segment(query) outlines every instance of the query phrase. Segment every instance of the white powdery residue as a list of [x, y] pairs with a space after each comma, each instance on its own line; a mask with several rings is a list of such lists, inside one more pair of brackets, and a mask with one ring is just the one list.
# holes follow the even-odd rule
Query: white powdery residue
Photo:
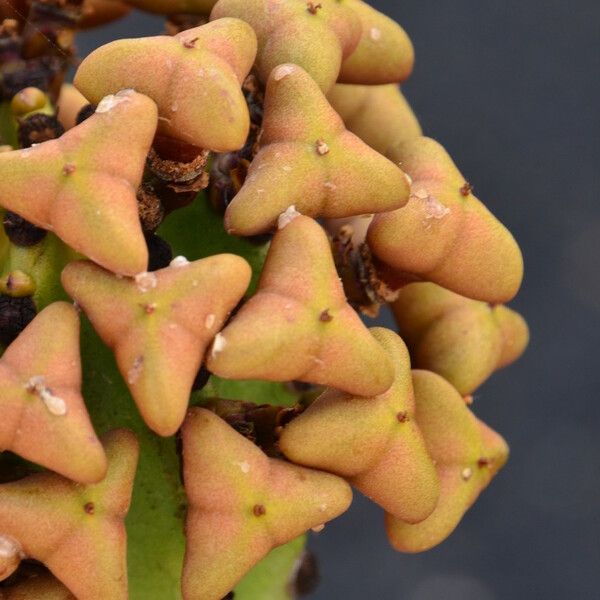
[[14, 540], [6, 536], [0, 534], [0, 558], [12, 559], [18, 556], [21, 557], [23, 556], [21, 546]]
[[292, 171], [292, 167], [288, 165], [285, 165], [282, 167], [283, 171], [288, 172], [288, 173]]
[[244, 461], [235, 463], [239, 467], [242, 472], [242, 473], [246, 474], [250, 472], [250, 465], [247, 461]]
[[139, 355], [134, 361], [133, 365], [129, 370], [127, 374], [127, 379], [128, 383], [132, 385], [137, 382], [141, 374], [143, 367], [143, 357]]
[[135, 278], [135, 282], [139, 291], [145, 293], [157, 287], [157, 278], [155, 274], [150, 272], [144, 272], [136, 275]]
[[178, 110], [178, 104], [177, 102], [173, 102], [170, 108], [172, 112], [177, 112]]
[[328, 507], [327, 503], [322, 503], [319, 508], [320, 512], [324, 512], [326, 511]]
[[273, 77], [275, 81], [280, 81], [291, 74], [296, 70], [295, 66], [290, 64], [284, 64], [286, 65], [281, 65], [275, 69], [274, 74], [273, 72]]
[[381, 30], [379, 28], [373, 27], [370, 30], [369, 34], [371, 39], [372, 40], [376, 42], [380, 40], [381, 40], [382, 34]]
[[169, 265], [172, 267], [182, 267], [186, 266], [190, 264], [190, 262], [186, 257], [182, 256], [178, 256], [174, 258], [173, 258]]
[[425, 208], [426, 216], [426, 220], [434, 219], [438, 220], [442, 219], [450, 213], [450, 209], [444, 205], [435, 198], [431, 196], [427, 199]]
[[214, 314], [210, 314], [206, 316], [205, 321], [205, 326], [207, 329], [211, 329], [214, 325], [216, 321], [216, 317]]
[[422, 188], [416, 190], [411, 194], [411, 198], [424, 202], [424, 223], [429, 229], [431, 220], [440, 220], [446, 217], [451, 212], [449, 208], [444, 205], [427, 191], [426, 189]]
[[135, 91], [131, 89], [125, 89], [120, 91], [114, 95], [108, 95], [103, 98], [98, 104], [95, 113], [104, 113], [108, 112], [118, 105], [124, 102], [129, 101], [130, 97]]
[[463, 480], [465, 481], [469, 481], [473, 475], [473, 469], [469, 467], [468, 467], [464, 469], [463, 468], [461, 475]]
[[67, 412], [67, 405], [64, 399], [54, 395], [50, 389], [46, 385], [44, 376], [33, 376], [26, 385], [26, 387], [31, 393], [35, 393], [44, 403], [50, 413], [56, 416], [64, 416]]
[[214, 339], [212, 347], [211, 354], [214, 359], [217, 355], [225, 349], [227, 342], [225, 338], [221, 333], [217, 333]]
[[278, 218], [278, 229], [280, 230], [284, 228], [288, 225], [295, 219], [299, 216], [301, 216], [301, 213], [297, 211], [295, 205], [292, 205], [287, 208], [285, 212], [281, 213]]
[[330, 181], [328, 181], [324, 183], [324, 187], [332, 191], [336, 189], [338, 189], [337, 188], [336, 184]]

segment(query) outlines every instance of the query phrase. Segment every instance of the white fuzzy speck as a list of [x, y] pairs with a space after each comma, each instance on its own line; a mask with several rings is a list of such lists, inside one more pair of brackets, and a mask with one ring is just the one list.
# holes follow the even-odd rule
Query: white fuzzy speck
[[275, 69], [274, 74], [273, 72], [273, 77], [275, 81], [280, 81], [291, 74], [296, 70], [295, 66], [290, 64], [284, 64], [286, 65], [281, 65]]
[[177, 102], [173, 102], [170, 107], [172, 112], [177, 112], [178, 110], [178, 104]]
[[19, 544], [13, 539], [3, 535], [0, 535], [0, 558], [12, 559], [18, 556], [22, 557], [22, 550]]
[[301, 213], [297, 211], [295, 205], [292, 205], [287, 208], [285, 212], [281, 213], [278, 218], [278, 229], [280, 230], [284, 228], [295, 219], [299, 216], [301, 216]]
[[170, 262], [170, 266], [173, 267], [182, 267], [186, 266], [190, 263], [186, 257], [182, 256], [177, 256]]
[[33, 376], [25, 386], [31, 393], [35, 393], [44, 403], [50, 413], [56, 416], [64, 416], [67, 412], [67, 405], [64, 399], [54, 395], [50, 389], [46, 385], [44, 376]]
[[144, 272], [136, 275], [135, 278], [135, 282], [139, 291], [145, 293], [157, 287], [157, 278], [155, 274], [150, 272]]
[[324, 183], [324, 187], [328, 189], [333, 191], [333, 190], [337, 189], [337, 185], [330, 181], [328, 181]]
[[216, 320], [216, 316], [214, 314], [210, 314], [206, 316], [205, 321], [205, 326], [207, 329], [211, 329], [214, 325]]
[[369, 34], [371, 39], [372, 40], [376, 42], [380, 40], [382, 36], [382, 33], [380, 29], [373, 26], [370, 30]]
[[311, 528], [312, 531], [316, 533], [319, 533], [324, 530], [325, 526], [325, 524], [321, 524]]
[[99, 103], [96, 109], [95, 113], [104, 113], [108, 112], [118, 105], [124, 102], [129, 101], [130, 97], [135, 91], [131, 89], [120, 90], [116, 95], [108, 95], [103, 98]]
[[127, 374], [127, 379], [128, 383], [132, 385], [137, 382], [141, 374], [143, 367], [143, 357], [139, 356], [134, 361], [133, 365], [129, 370]]
[[214, 359], [217, 355], [225, 349], [227, 342], [226, 338], [220, 333], [217, 333], [214, 339], [212, 347], [211, 354]]
[[283, 171], [288, 172], [288, 173], [292, 171], [292, 167], [288, 165], [285, 165], [282, 167]]
[[471, 478], [473, 474], [473, 469], [469, 467], [468, 467], [464, 469], [463, 469], [461, 473], [462, 479], [465, 481], [469, 481]]
[[242, 473], [246, 474], [249, 473], [250, 469], [250, 465], [248, 462], [244, 461], [242, 462], [238, 462], [237, 464], [242, 472]]

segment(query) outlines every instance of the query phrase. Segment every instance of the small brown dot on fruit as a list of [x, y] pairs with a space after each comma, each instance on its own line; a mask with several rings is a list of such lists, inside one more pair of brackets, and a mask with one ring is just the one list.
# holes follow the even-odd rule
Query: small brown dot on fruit
[[399, 411], [396, 416], [397, 420], [401, 423], [405, 423], [409, 421], [409, 416], [407, 412], [405, 411]]
[[84, 506], [84, 510], [86, 514], [91, 515], [93, 515], [95, 512], [95, 506], [93, 502], [87, 502]]
[[317, 4], [311, 1], [307, 2], [307, 8], [308, 12], [314, 15], [317, 14], [318, 10], [322, 8], [322, 4], [319, 3]]
[[198, 40], [198, 37], [192, 39], [183, 41], [183, 46], [186, 48], [195, 48], [195, 44]]
[[487, 468], [492, 466], [493, 460], [489, 458], [485, 457], [481, 457], [478, 461], [478, 464], [477, 462], [479, 468]]
[[474, 188], [473, 187], [469, 182], [465, 182], [463, 186], [460, 188], [460, 192], [462, 196], [466, 197], [470, 195], [472, 192]]
[[333, 320], [333, 316], [330, 314], [329, 309], [326, 309], [320, 313], [319, 319], [321, 322], [326, 323], [330, 322]]
[[260, 517], [266, 514], [266, 509], [264, 505], [260, 504], [256, 504], [253, 508], [253, 512], [254, 516], [259, 517]]
[[64, 165], [63, 170], [63, 174], [67, 176], [72, 174], [76, 171], [76, 167], [73, 163], [68, 163]]
[[157, 307], [156, 303], [151, 303], [143, 305], [144, 311], [146, 314], [150, 315], [154, 313]]

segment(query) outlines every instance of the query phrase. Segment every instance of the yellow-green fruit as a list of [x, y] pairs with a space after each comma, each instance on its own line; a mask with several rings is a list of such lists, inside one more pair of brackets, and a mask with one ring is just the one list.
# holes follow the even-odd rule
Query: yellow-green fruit
[[402, 336], [410, 350], [415, 368], [431, 370], [443, 376], [463, 395], [471, 394], [495, 371], [517, 360], [526, 349], [529, 339], [528, 327], [521, 315], [502, 305], [492, 305], [463, 297], [431, 283], [413, 283], [401, 289], [397, 300], [392, 306]]
[[475, 417], [467, 407], [461, 395], [443, 378], [430, 371], [413, 371], [413, 383], [415, 391], [417, 423], [423, 434], [429, 454], [435, 462], [441, 484], [440, 497], [436, 508], [431, 515], [421, 523], [411, 524], [386, 514], [386, 529], [391, 543], [399, 551], [413, 553], [425, 551], [444, 541], [456, 527], [466, 512], [506, 462], [508, 457], [508, 447], [503, 439]]
[[369, 229], [367, 241], [374, 254], [401, 276], [414, 280], [431, 281], [467, 297], [494, 303], [502, 303], [512, 299], [519, 289], [523, 275], [523, 260], [519, 247], [511, 234], [472, 193], [472, 189], [443, 147], [431, 138], [420, 137], [397, 146], [394, 152], [394, 160], [401, 162], [402, 167], [412, 180], [410, 200], [406, 206], [392, 212], [376, 215]]
[[181, 13], [192, 14], [209, 14], [214, 5], [217, 3], [217, 0], [126, 0], [127, 3], [138, 8], [143, 10], [160, 14], [177, 14]]
[[389, 329], [375, 328], [370, 331], [384, 349], [394, 365], [395, 373], [394, 382], [388, 391], [376, 397], [358, 397], [332, 389], [327, 390], [309, 406], [307, 410], [284, 427], [278, 446], [289, 460], [299, 464], [328, 471], [344, 477], [355, 487], [387, 511], [406, 521], [419, 523], [433, 512], [439, 497], [439, 484], [434, 465], [426, 451], [424, 440], [415, 420], [415, 405], [408, 352], [402, 340]]
[[256, 54], [256, 37], [251, 27], [239, 19], [223, 19], [179, 33], [175, 36], [161, 36], [113, 41], [95, 50], [80, 65], [75, 75], [74, 84], [90, 102], [97, 103], [105, 96], [129, 87], [152, 98], [159, 108], [159, 133], [194, 146], [221, 152], [239, 149], [244, 145], [249, 131], [249, 116], [241, 85], [251, 68]]
[[391, 19], [373, 8], [361, 0], [345, 0], [345, 4], [351, 8], [358, 15], [361, 25], [361, 36], [357, 47], [343, 63], [339, 75], [338, 82], [345, 83], [364, 84], [373, 85], [403, 82], [410, 76], [414, 65], [414, 50], [411, 40], [401, 26]]
[[370, 86], [337, 84], [330, 90], [327, 97], [333, 108], [342, 118], [347, 128], [370, 146], [382, 154], [394, 160], [393, 146], [422, 135], [421, 127], [413, 111], [399, 87], [395, 84]]
[[409, 188], [406, 176], [399, 167], [374, 150], [345, 128], [342, 120], [329, 104], [321, 90], [309, 74], [296, 65], [286, 64], [276, 68], [269, 78], [266, 91], [261, 149], [252, 162], [244, 185], [227, 208], [225, 216], [225, 226], [229, 232], [238, 235], [253, 235], [274, 229], [280, 214], [291, 206], [300, 213], [313, 217], [336, 218], [392, 210], [404, 205], [407, 201]]
[[185, 490], [190, 504], [186, 521], [187, 545], [182, 581], [183, 596], [186, 600], [223, 598], [252, 567], [272, 549], [288, 542], [312, 528], [321, 526], [346, 511], [352, 501], [352, 491], [344, 480], [333, 475], [305, 468], [268, 457], [254, 444], [213, 413], [197, 407], [189, 413], [182, 430]]
[[321, 0], [317, 2], [307, 2], [303, 0], [219, 0], [211, 13], [211, 19], [230, 17], [242, 19], [251, 25], [258, 37], [258, 48], [256, 67], [260, 79], [265, 83], [273, 69], [282, 64], [293, 63], [307, 71], [324, 92], [328, 91], [337, 79], [342, 63], [355, 49], [361, 36], [361, 26], [358, 16], [346, 0]]

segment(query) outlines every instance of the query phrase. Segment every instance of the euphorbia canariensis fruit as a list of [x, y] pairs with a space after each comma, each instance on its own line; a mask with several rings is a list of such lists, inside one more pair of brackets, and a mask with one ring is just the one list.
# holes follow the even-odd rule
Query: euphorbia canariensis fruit
[[[507, 445], [468, 410], [469, 394], [495, 370], [519, 357], [528, 341], [525, 321], [501, 304], [515, 295], [522, 279], [522, 257], [514, 239], [473, 194], [473, 190], [439, 143], [425, 137], [399, 86], [413, 70], [414, 48], [404, 29], [360, 0], [0, 0], [0, 353], [0, 600], [294, 600], [306, 587], [302, 558], [308, 533], [347, 510], [354, 487], [383, 508], [392, 545], [408, 553], [428, 549], [446, 538], [507, 457]], [[127, 27], [137, 14], [133, 8], [164, 16], [166, 35], [111, 41], [78, 62], [73, 85], [66, 83], [77, 31], [130, 14]], [[401, 334], [364, 323], [388, 305], [396, 312]]]
[[367, 396], [382, 393], [392, 385], [394, 375], [392, 363], [385, 351], [360, 320], [355, 311], [348, 305], [335, 269], [326, 234], [317, 222], [305, 216], [287, 213], [281, 216], [281, 229], [275, 234], [259, 281], [257, 293], [245, 303], [226, 328], [216, 337], [207, 361], [208, 370], [229, 379], [262, 379], [272, 381], [298, 380], [335, 387], [353, 393]]
[[37, 226], [52, 231], [73, 248], [103, 266], [121, 274], [132, 275], [146, 270], [148, 254], [138, 217], [136, 190], [141, 180], [146, 157], [156, 129], [157, 117], [156, 105], [147, 97], [130, 90], [126, 90], [102, 99], [94, 115], [56, 140], [47, 141], [34, 147], [0, 154], [0, 206], [15, 212]]
[[173, 14], [193, 14], [208, 15], [218, 0], [126, 0], [128, 4], [144, 10], [155, 13], [168, 15]]
[[0, 485], [0, 541], [9, 540], [22, 558], [30, 558], [41, 562], [80, 599], [101, 599], [127, 600], [126, 549], [126, 538], [124, 522], [129, 506], [138, 457], [138, 444], [133, 434], [125, 430], [116, 430], [103, 437], [109, 463], [107, 475], [100, 484], [82, 486], [53, 473], [34, 474], [21, 480]]
[[391, 515], [386, 515], [386, 528], [392, 545], [398, 550], [411, 553], [425, 551], [444, 541], [456, 527], [466, 512], [506, 462], [508, 455], [508, 448], [504, 440], [474, 416], [459, 393], [442, 377], [429, 371], [415, 370], [412, 375], [416, 401], [416, 422], [423, 434], [429, 454], [435, 462], [440, 481], [440, 497], [436, 508], [432, 514], [420, 524], [410, 524]]
[[261, 149], [252, 162], [244, 185], [228, 207], [225, 216], [226, 229], [237, 235], [252, 235], [270, 230], [276, 225], [278, 216], [293, 204], [300, 213], [315, 217], [339, 218], [367, 213], [390, 211], [403, 206], [408, 201], [409, 188], [407, 178], [400, 168], [368, 146], [346, 129], [341, 118], [334, 111], [317, 85], [305, 71], [296, 65], [286, 64], [274, 68], [267, 85]]
[[299, 536], [312, 528], [318, 528], [346, 511], [351, 502], [352, 495], [349, 485], [342, 479], [330, 474], [305, 468], [266, 456], [261, 450], [213, 413], [205, 409], [192, 409], [183, 426], [183, 455], [185, 487], [190, 506], [186, 522], [187, 542], [183, 579], [184, 598], [214, 600], [225, 597], [242, 576], [273, 549]]
[[[77, 600], [63, 584], [50, 574], [42, 574], [35, 572], [28, 578], [0, 591], [0, 600]], [[0, 572], [0, 580], [2, 577]]]
[[431, 283], [414, 283], [403, 288], [392, 308], [402, 336], [410, 349], [413, 363], [416, 368], [433, 371], [443, 376], [463, 395], [471, 394], [495, 371], [508, 365], [517, 360], [525, 350], [529, 339], [528, 325], [518, 313], [502, 305], [492, 305], [463, 297]]
[[[106, 24], [123, 17], [128, 14], [131, 9], [128, 4], [119, 0], [83, 0], [82, 14], [78, 22], [78, 28], [90, 28]], [[133, 2], [128, 3], [133, 5]]]
[[159, 36], [115, 41], [98, 48], [84, 60], [77, 70], [74, 81], [75, 85], [91, 103], [98, 103], [106, 94], [112, 94], [123, 88], [132, 88], [154, 99], [159, 109], [159, 133], [198, 147], [221, 152], [239, 149], [243, 146], [249, 131], [249, 113], [240, 87], [253, 63], [256, 51], [256, 37], [251, 27], [240, 19], [222, 19], [181, 33], [175, 36]]
[[355, 134], [371, 147], [386, 156], [393, 155], [393, 147], [401, 143], [419, 137], [422, 133], [420, 125], [412, 109], [398, 86], [394, 84], [369, 86], [361, 85], [349, 85], [337, 84], [330, 90], [327, 97], [333, 108], [342, 118], [348, 130]]
[[357, 47], [343, 62], [338, 78], [338, 82], [345, 83], [374, 85], [401, 82], [405, 81], [410, 75], [413, 69], [414, 61], [414, 48], [406, 32], [394, 21], [373, 8], [361, 0], [343, 0], [358, 15], [361, 25], [361, 37]]
[[81, 368], [79, 348], [79, 318], [76, 309], [64, 302], [57, 302], [47, 307], [35, 318], [6, 350], [0, 360], [0, 451], [9, 450], [27, 459], [49, 468], [80, 483], [96, 483], [106, 475], [106, 458], [102, 447], [93, 430], [81, 393]]
[[512, 299], [519, 289], [523, 275], [523, 260], [519, 247], [510, 233], [472, 193], [472, 187], [461, 174], [443, 147], [433, 139], [422, 137], [397, 146], [393, 158], [401, 163], [403, 168], [412, 179], [410, 200], [405, 208], [374, 217], [367, 239], [369, 246], [379, 259], [406, 277], [434, 282], [462, 295], [487, 302], [502, 303]]
[[86, 98], [71, 84], [66, 83], [61, 88], [59, 98], [57, 103], [58, 107], [57, 117], [66, 130], [70, 129], [77, 124], [77, 118], [82, 108], [89, 104]]
[[192, 262], [178, 256], [169, 267], [154, 272], [138, 274], [135, 278], [120, 278], [90, 262], [75, 262], [68, 265], [63, 272], [62, 279], [65, 289], [83, 309], [106, 344], [114, 350], [120, 370], [148, 426], [160, 435], [174, 435], [184, 419], [192, 386], [208, 346], [248, 287], [251, 271], [246, 261], [238, 256], [223, 254]]
[[332, 388], [326, 391], [310, 405], [308, 409], [284, 427], [278, 445], [287, 458], [298, 464], [320, 469], [345, 477], [351, 484], [390, 513], [408, 522], [421, 522], [432, 513], [438, 501], [439, 484], [434, 465], [427, 452], [424, 441], [415, 420], [415, 403], [412, 387], [410, 361], [406, 347], [400, 338], [390, 330], [377, 328], [371, 332], [386, 351], [395, 368], [395, 378], [390, 390], [374, 398], [355, 397]]
[[355, 50], [361, 35], [361, 24], [358, 16], [346, 0], [321, 0], [317, 2], [308, 2], [304, 0], [219, 0], [211, 12], [211, 19], [230, 17], [242, 19], [249, 23], [256, 32], [258, 40], [258, 52], [256, 62], [256, 69], [262, 81], [266, 82], [274, 68], [284, 63], [293, 63], [306, 70], [323, 91], [327, 91], [337, 80], [343, 60]]

